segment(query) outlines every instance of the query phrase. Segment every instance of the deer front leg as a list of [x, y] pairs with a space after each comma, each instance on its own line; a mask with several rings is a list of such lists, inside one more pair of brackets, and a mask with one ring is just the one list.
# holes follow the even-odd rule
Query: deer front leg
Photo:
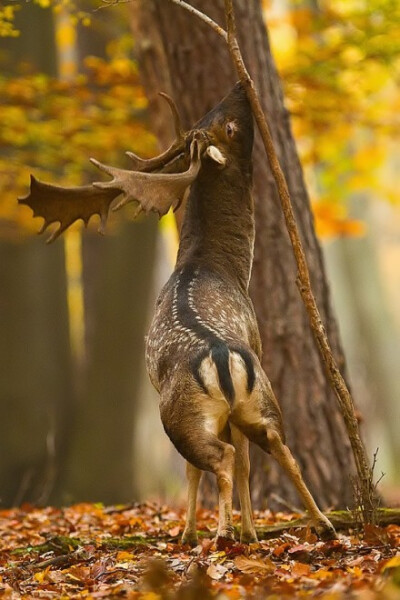
[[186, 465], [186, 472], [188, 483], [188, 495], [187, 512], [186, 523], [182, 538], [182, 544], [189, 544], [196, 547], [198, 539], [197, 537], [196, 516], [196, 507], [198, 487], [203, 472], [192, 465], [187, 460]]
[[271, 454], [285, 471], [292, 481], [296, 488], [304, 504], [309, 512], [315, 528], [319, 536], [324, 539], [336, 539], [336, 534], [335, 529], [325, 515], [320, 511], [306, 485], [303, 479], [298, 465], [289, 449], [283, 442], [278, 432], [274, 430], [269, 430], [267, 434]]
[[252, 514], [252, 509], [249, 485], [250, 464], [249, 455], [249, 443], [247, 438], [232, 424], [230, 424], [232, 442], [235, 448], [235, 478], [240, 502], [241, 514], [241, 532], [240, 541], [243, 543], [257, 542], [257, 537], [254, 526]]

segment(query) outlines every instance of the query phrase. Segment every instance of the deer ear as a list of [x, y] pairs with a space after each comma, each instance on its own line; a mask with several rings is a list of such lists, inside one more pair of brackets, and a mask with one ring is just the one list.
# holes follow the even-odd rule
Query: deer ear
[[217, 147], [213, 145], [211, 145], [207, 147], [206, 154], [212, 160], [218, 164], [225, 167], [227, 159]]

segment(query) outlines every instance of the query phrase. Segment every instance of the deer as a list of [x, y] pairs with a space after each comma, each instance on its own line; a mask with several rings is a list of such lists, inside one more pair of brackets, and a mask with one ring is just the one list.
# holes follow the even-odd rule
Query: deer
[[58, 221], [60, 225], [47, 241], [53, 241], [75, 221], [81, 218], [86, 224], [93, 214], [99, 214], [103, 233], [111, 205], [114, 211], [133, 201], [136, 206], [135, 214], [155, 212], [161, 217], [170, 209], [177, 210], [186, 194], [186, 205], [175, 269], [158, 297], [155, 312], [146, 340], [146, 365], [150, 379], [160, 396], [160, 416], [166, 433], [186, 462], [188, 486], [186, 523], [181, 543], [197, 545], [196, 510], [199, 483], [204, 470], [213, 473], [217, 480], [219, 513], [217, 540], [234, 539], [232, 496], [234, 477], [236, 481], [241, 511], [241, 543], [257, 542], [249, 486], [249, 442], [256, 444], [276, 460], [293, 483], [318, 534], [325, 539], [336, 538], [335, 528], [318, 507], [304, 481], [298, 465], [286, 443], [280, 407], [262, 365], [262, 351], [259, 330], [249, 291], [255, 234], [254, 208], [252, 194], [252, 152], [254, 132], [252, 111], [243, 86], [238, 82], [229, 93], [189, 131], [183, 132], [176, 106], [169, 96], [162, 94], [170, 105], [177, 139], [159, 156], [145, 160], [128, 151], [136, 170], [119, 169], [90, 159], [92, 163], [113, 179], [74, 188], [67, 188], [41, 182], [31, 176], [30, 194], [18, 201], [34, 209], [34, 216], [44, 217], [43, 232], [49, 224]]

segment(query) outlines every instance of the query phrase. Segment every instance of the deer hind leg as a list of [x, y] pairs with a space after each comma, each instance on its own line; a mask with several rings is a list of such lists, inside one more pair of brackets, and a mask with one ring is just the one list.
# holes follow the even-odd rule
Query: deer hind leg
[[284, 441], [281, 417], [279, 407], [268, 380], [260, 365], [256, 368], [257, 379], [255, 388], [246, 401], [238, 402], [235, 406], [230, 420], [252, 441], [258, 445], [265, 451], [271, 454], [284, 470], [296, 488], [302, 501], [309, 512], [317, 533], [323, 538], [332, 539], [336, 537], [335, 530], [329, 521], [322, 513], [317, 506], [303, 479], [298, 465]]
[[223, 443], [224, 448], [222, 457], [220, 463], [214, 466], [214, 471], [217, 478], [219, 501], [219, 518], [217, 534], [217, 538], [223, 538], [234, 539], [234, 533], [232, 513], [233, 476], [235, 459], [235, 450], [233, 446], [229, 444]]
[[249, 487], [250, 462], [249, 457], [249, 442], [245, 435], [236, 427], [232, 424], [230, 424], [232, 442], [235, 448], [235, 478], [239, 497], [241, 512], [241, 534], [240, 541], [243, 543], [257, 542], [257, 537], [254, 526], [252, 514], [252, 508]]
[[219, 502], [219, 518], [217, 534], [217, 538], [223, 538], [234, 539], [234, 533], [232, 513], [232, 501], [233, 477], [235, 458], [235, 449], [231, 444], [221, 441], [216, 435], [208, 433], [200, 434], [196, 431], [196, 446], [191, 448], [190, 461], [203, 470], [211, 471], [216, 475], [218, 488]]
[[175, 427], [165, 427], [168, 435], [179, 452], [191, 465], [188, 469], [189, 485], [188, 525], [185, 529], [183, 541], [187, 541], [185, 537], [187, 530], [191, 533], [192, 543], [195, 542], [195, 493], [198, 484], [197, 480], [199, 470], [212, 472], [216, 475], [219, 495], [219, 520], [217, 537], [234, 539], [234, 533], [232, 515], [232, 497], [233, 477], [235, 458], [235, 448], [230, 444], [219, 439], [217, 435], [201, 426], [199, 420], [193, 418], [189, 427], [183, 432], [179, 424]]
[[197, 545], [198, 537], [197, 538], [196, 515], [196, 508], [198, 488], [202, 474], [202, 471], [191, 464], [192, 463], [186, 462], [186, 472], [188, 483], [187, 515], [185, 528], [182, 537], [182, 544], [189, 544], [193, 546]]
[[315, 502], [302, 477], [299, 467], [290, 450], [283, 442], [279, 433], [274, 430], [269, 430], [267, 434], [270, 452], [287, 474], [293, 483], [310, 515], [317, 533], [324, 539], [336, 539], [336, 534], [335, 529], [325, 515], [319, 509]]

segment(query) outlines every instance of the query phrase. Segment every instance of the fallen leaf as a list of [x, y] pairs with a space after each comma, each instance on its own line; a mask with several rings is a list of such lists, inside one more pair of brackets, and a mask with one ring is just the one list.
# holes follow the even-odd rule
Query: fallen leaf
[[222, 565], [218, 563], [213, 563], [208, 567], [206, 572], [209, 577], [214, 580], [218, 580], [222, 578], [228, 570], [227, 568]]
[[291, 571], [292, 575], [295, 577], [300, 577], [307, 576], [310, 574], [310, 570], [311, 570], [309, 565], [300, 562], [296, 562], [293, 567]]
[[217, 537], [216, 546], [217, 550], [222, 551], [227, 551], [232, 548], [235, 544], [236, 542], [232, 539], [219, 536]]
[[128, 561], [132, 560], [134, 556], [132, 553], [124, 551], [120, 551], [119, 553], [118, 551], [116, 558], [118, 562]]
[[234, 561], [235, 567], [242, 572], [247, 573], [269, 573], [274, 572], [276, 567], [274, 563], [268, 558], [260, 559], [250, 558], [243, 556], [238, 556]]
[[386, 544], [388, 540], [387, 532], [381, 527], [375, 525], [369, 524], [364, 525], [364, 541], [371, 545], [377, 545]]
[[389, 569], [400, 567], [400, 552], [393, 557], [383, 566], [382, 571], [383, 572]]
[[288, 550], [288, 554], [293, 558], [299, 561], [307, 563], [311, 562], [312, 558], [311, 553], [313, 549], [310, 545], [306, 544], [297, 545], [292, 547]]
[[286, 542], [287, 543], [281, 544], [275, 547], [272, 554], [277, 557], [280, 556], [291, 546], [290, 543]]
[[50, 565], [43, 570], [35, 573], [34, 576], [35, 581], [42, 584], [46, 577], [49, 572], [50, 568]]
[[332, 571], [329, 571], [323, 568], [319, 569], [315, 572], [310, 574], [310, 576], [314, 579], [323, 580], [330, 579], [334, 576], [333, 575]]

